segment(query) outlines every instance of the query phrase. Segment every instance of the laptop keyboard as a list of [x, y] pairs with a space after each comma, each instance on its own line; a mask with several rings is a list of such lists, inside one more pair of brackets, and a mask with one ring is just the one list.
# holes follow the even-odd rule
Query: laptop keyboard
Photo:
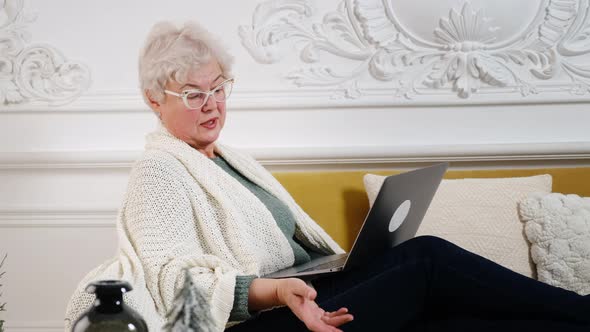
[[299, 272], [303, 272], [319, 270], [329, 269], [343, 266], [347, 258], [347, 256], [343, 256], [335, 260], [324, 263], [311, 267], [310, 268], [298, 271]]

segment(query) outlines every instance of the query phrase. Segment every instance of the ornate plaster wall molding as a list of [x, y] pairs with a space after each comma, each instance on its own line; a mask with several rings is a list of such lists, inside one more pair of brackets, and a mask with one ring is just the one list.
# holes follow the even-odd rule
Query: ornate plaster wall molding
[[27, 25], [34, 21], [35, 17], [24, 13], [24, 0], [0, 0], [0, 105], [17, 104], [32, 101], [46, 102], [51, 105], [58, 105], [67, 103], [72, 101], [88, 88], [90, 84], [90, 71], [84, 64], [69, 60], [54, 47], [44, 44], [28, 44], [31, 38]]
[[[284, 76], [298, 86], [333, 86], [339, 94], [348, 98], [360, 97], [363, 91], [358, 87], [368, 75], [375, 80], [385, 82], [395, 96], [411, 99], [419, 95], [453, 93], [462, 98], [468, 98], [476, 93], [498, 93], [498, 87], [504, 93], [525, 97], [547, 91], [555, 91], [556, 86], [575, 95], [587, 95], [590, 91], [590, 37], [589, 0], [542, 0], [531, 4], [536, 13], [527, 28], [499, 41], [498, 34], [499, 27], [491, 23], [496, 21], [486, 16], [481, 8], [475, 8], [467, 1], [459, 8], [449, 8], [448, 15], [441, 16], [430, 40], [423, 39], [399, 21], [394, 10], [392, 0], [343, 0], [335, 11], [325, 14], [320, 22], [313, 21], [316, 16], [310, 0], [271, 0], [260, 3], [253, 13], [251, 25], [240, 26], [239, 33], [243, 45], [258, 63], [271, 64], [279, 61], [295, 48], [303, 65]], [[325, 55], [355, 64], [347, 70], [322, 59]]]

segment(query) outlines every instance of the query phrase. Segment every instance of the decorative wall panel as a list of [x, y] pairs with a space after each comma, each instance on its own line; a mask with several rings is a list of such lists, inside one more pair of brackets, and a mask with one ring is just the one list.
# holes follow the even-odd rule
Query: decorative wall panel
[[[498, 2], [480, 2], [474, 6], [470, 2], [442, 1], [434, 6], [440, 13], [435, 23], [427, 20], [434, 17], [423, 13], [430, 4], [426, 1], [413, 2], [415, 9], [403, 24], [397, 13], [404, 7], [397, 0], [345, 0], [333, 11], [320, 15], [313, 11], [314, 2], [307, 0], [272, 0], [261, 3], [253, 13], [251, 25], [242, 25], [239, 31], [242, 44], [257, 62], [267, 64], [278, 63], [295, 46], [302, 65], [284, 76], [298, 86], [331, 86], [340, 95], [353, 99], [361, 96], [367, 72], [373, 80], [385, 82], [393, 96], [411, 99], [430, 94], [453, 93], [462, 98], [469, 98], [474, 94], [494, 93], [517, 94], [524, 98], [530, 95], [561, 89], [575, 95], [586, 95], [590, 90], [589, 41], [588, 0], [561, 0]], [[505, 31], [500, 35], [503, 25], [512, 20], [522, 21], [523, 17], [527, 20], [524, 28]], [[325, 54], [351, 61], [351, 66], [344, 68], [326, 59]], [[423, 36], [415, 33], [431, 23], [435, 24], [429, 36]], [[513, 12], [520, 5], [524, 11]]]
[[30, 44], [31, 35], [26, 27], [37, 19], [34, 15], [28, 14], [24, 7], [24, 0], [5, 0], [0, 2], [0, 105], [24, 103], [30, 101], [38, 101], [45, 102], [51, 105], [58, 105], [70, 102], [87, 89], [90, 83], [90, 72], [84, 64], [69, 60], [56, 48], [46, 44]]

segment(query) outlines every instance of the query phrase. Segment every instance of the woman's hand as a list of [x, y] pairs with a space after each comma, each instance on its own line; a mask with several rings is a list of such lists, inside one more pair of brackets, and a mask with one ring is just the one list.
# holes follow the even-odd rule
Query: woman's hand
[[354, 319], [345, 307], [333, 312], [326, 312], [316, 304], [315, 300], [317, 293], [314, 289], [310, 287], [301, 280], [296, 278], [290, 278], [288, 279], [280, 279], [276, 289], [277, 293], [277, 298], [280, 303], [287, 305], [296, 316], [303, 322], [309, 330], [316, 332], [342, 332], [337, 327]]

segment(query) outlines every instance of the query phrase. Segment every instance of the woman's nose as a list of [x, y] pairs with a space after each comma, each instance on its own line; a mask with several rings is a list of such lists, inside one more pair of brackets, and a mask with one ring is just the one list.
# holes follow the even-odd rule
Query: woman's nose
[[209, 95], [207, 98], [205, 105], [202, 107], [202, 111], [205, 112], [206, 112], [217, 109], [217, 103], [213, 97], [214, 96]]

